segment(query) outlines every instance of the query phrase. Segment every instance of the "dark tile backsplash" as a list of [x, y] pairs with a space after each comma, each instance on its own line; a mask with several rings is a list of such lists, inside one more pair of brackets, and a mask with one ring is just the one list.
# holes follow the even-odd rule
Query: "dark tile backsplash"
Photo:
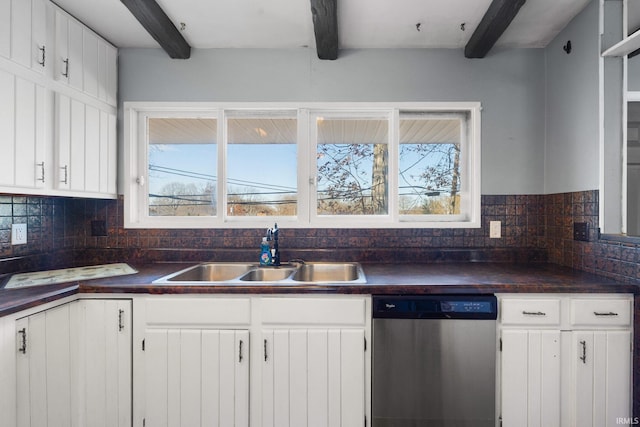
[[[483, 195], [482, 200], [482, 228], [473, 229], [282, 229], [280, 234], [283, 259], [346, 260], [365, 262], [434, 262], [457, 261], [550, 262], [592, 272], [628, 282], [638, 281], [639, 245], [597, 239], [598, 191], [581, 192], [546, 195]], [[26, 269], [123, 260], [150, 261], [177, 260], [200, 261], [219, 259], [252, 261], [257, 258], [263, 229], [123, 229], [123, 200], [105, 200], [7, 195], [0, 195], [0, 273]], [[28, 223], [28, 245], [10, 245], [11, 223]], [[588, 222], [590, 226], [590, 242], [573, 241], [573, 222]], [[502, 239], [489, 239], [489, 221], [502, 221]], [[107, 236], [92, 236], [92, 224], [96, 221], [105, 221]], [[272, 224], [265, 219], [265, 228]]]

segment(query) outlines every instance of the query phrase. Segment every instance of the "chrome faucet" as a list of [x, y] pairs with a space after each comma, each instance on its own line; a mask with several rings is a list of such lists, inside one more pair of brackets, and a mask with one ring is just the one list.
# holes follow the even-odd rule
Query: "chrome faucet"
[[266, 234], [267, 241], [273, 241], [273, 246], [271, 250], [272, 254], [272, 258], [271, 265], [278, 266], [280, 265], [279, 239], [279, 229], [276, 222], [273, 228], [267, 229], [267, 236]]

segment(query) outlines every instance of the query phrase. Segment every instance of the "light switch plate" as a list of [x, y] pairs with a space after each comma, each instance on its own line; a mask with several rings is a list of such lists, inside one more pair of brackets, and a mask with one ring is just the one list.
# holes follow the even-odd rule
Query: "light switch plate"
[[16, 245], [27, 244], [27, 224], [12, 224], [11, 231], [11, 244]]
[[501, 221], [490, 221], [490, 238], [501, 238]]

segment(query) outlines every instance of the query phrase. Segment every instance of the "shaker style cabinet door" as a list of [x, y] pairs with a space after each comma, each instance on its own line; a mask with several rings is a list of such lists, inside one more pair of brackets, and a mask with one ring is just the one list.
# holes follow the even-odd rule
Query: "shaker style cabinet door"
[[262, 427], [297, 426], [363, 426], [365, 417], [365, 372], [364, 329], [272, 329], [263, 331], [262, 380]]
[[211, 426], [230, 427], [249, 427], [249, 332], [244, 330], [166, 329], [147, 329], [144, 342], [145, 396], [144, 423], [148, 426], [160, 427], [164, 426], [185, 427]]

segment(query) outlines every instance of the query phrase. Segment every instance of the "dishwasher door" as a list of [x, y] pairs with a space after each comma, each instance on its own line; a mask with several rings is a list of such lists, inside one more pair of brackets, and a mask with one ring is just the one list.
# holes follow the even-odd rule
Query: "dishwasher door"
[[480, 319], [420, 319], [374, 318], [373, 323], [373, 380], [372, 427], [496, 427], [496, 422], [496, 321]]

